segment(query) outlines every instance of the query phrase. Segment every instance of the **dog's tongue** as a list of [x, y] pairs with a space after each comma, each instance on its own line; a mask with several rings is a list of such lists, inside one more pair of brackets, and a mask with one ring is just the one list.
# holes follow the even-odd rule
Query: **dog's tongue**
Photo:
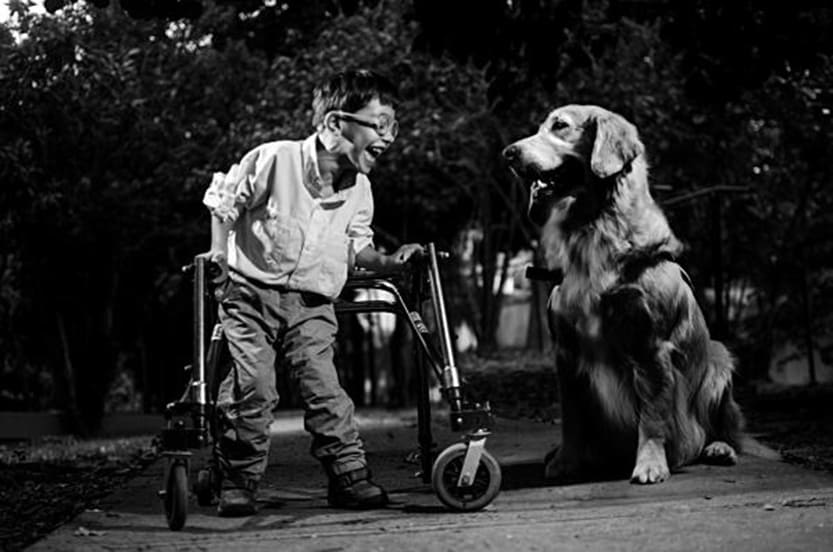
[[548, 187], [547, 183], [539, 179], [534, 181], [533, 182], [531, 188], [532, 193], [533, 192], [537, 192], [540, 190], [546, 189]]

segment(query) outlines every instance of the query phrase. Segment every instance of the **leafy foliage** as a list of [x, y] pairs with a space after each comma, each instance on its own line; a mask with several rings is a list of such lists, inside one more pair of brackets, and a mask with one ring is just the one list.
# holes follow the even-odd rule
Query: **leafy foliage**
[[[686, 263], [700, 290], [724, 280], [723, 316], [748, 365], [764, 366], [773, 340], [799, 336], [806, 304], [813, 305], [818, 332], [830, 307], [830, 168], [819, 161], [831, 155], [830, 9], [766, 10], [745, 2], [746, 11], [707, 0], [684, 4], [615, 1], [399, 2], [347, 0], [147, 3], [66, 1], [50, 5], [54, 14], [33, 14], [24, 2], [12, 2], [15, 18], [0, 27], [0, 384], [4, 407], [80, 406], [79, 420], [94, 425], [110, 382], [123, 371], [134, 375], [144, 392], [145, 408], [156, 408], [179, 393], [190, 347], [190, 294], [179, 268], [208, 245], [208, 224], [200, 199], [212, 171], [224, 170], [247, 150], [267, 140], [305, 137], [310, 131], [312, 87], [334, 71], [359, 66], [376, 68], [400, 83], [402, 136], [374, 174], [378, 243], [389, 248], [402, 241], [436, 241], [441, 248], [473, 247], [470, 259], [450, 273], [451, 314], [473, 322], [485, 347], [491, 342], [502, 298], [491, 283], [502, 278], [497, 255], [535, 246], [536, 230], [525, 220], [526, 193], [500, 163], [500, 149], [514, 139], [532, 132], [549, 109], [564, 103], [599, 103], [635, 121], [649, 150], [655, 194], [667, 207], [673, 226], [690, 247]], [[745, 188], [749, 193], [699, 201], [714, 186]], [[735, 299], [739, 288], [753, 291], [743, 310]], [[190, 11], [170, 12], [172, 4], [191, 4]], [[716, 226], [715, 204], [724, 212]], [[803, 40], [787, 44], [799, 32]]]
[[[187, 304], [180, 295], [180, 264], [207, 239], [199, 199], [209, 171], [233, 138], [238, 111], [253, 101], [256, 83], [265, 63], [236, 45], [221, 52], [195, 44], [187, 27], [153, 22], [127, 25], [124, 16], [107, 12], [93, 14], [78, 5], [58, 18], [26, 14], [19, 25], [29, 38], [2, 50], [2, 111], [4, 138], [0, 149], [4, 230], [3, 253], [17, 269], [3, 289], [19, 293], [2, 334], [15, 345], [3, 351], [19, 351], [17, 358], [4, 357], [5, 373], [14, 374], [16, 361], [65, 368], [53, 371], [54, 386], [77, 394], [77, 403], [92, 410], [83, 418], [95, 420], [115, 365], [133, 368], [140, 357], [147, 366], [147, 378], [154, 377], [149, 365], [164, 366], [169, 374], [176, 374], [171, 361], [184, 365], [181, 347], [171, 347], [169, 331], [181, 323], [175, 312], [187, 312]], [[185, 344], [189, 338], [173, 332]]]

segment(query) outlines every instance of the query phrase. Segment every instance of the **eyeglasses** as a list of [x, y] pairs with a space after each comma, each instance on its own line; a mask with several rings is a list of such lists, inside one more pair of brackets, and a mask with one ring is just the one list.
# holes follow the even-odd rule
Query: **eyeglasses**
[[374, 119], [365, 118], [354, 113], [339, 111], [335, 111], [334, 114], [339, 117], [373, 129], [381, 138], [389, 134], [394, 139], [398, 134], [398, 121], [393, 117], [385, 113], [379, 114]]

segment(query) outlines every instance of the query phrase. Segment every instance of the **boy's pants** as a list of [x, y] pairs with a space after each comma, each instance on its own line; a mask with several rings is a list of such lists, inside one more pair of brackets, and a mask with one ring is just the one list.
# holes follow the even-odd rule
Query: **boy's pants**
[[219, 310], [219, 316], [229, 345], [233, 366], [220, 385], [217, 402], [220, 422], [219, 459], [226, 486], [254, 487], [266, 469], [270, 442], [269, 427], [272, 420], [272, 412], [279, 399], [275, 383], [275, 360], [280, 355], [301, 397], [305, 410], [305, 428], [312, 436], [311, 454], [323, 464], [329, 476], [337, 475], [365, 467], [366, 461], [354, 416], [354, 404], [339, 383], [333, 360], [337, 322], [332, 302], [314, 294], [262, 286], [250, 281], [229, 280]]

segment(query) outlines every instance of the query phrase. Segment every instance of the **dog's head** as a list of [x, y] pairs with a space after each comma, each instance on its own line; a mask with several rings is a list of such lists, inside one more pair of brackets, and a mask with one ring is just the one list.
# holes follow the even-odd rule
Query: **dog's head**
[[537, 203], [556, 201], [565, 197], [605, 193], [610, 178], [628, 170], [632, 162], [645, 152], [635, 127], [621, 116], [597, 106], [581, 105], [567, 105], [552, 111], [540, 126], [537, 133], [513, 143], [504, 149], [503, 154], [513, 171], [531, 186], [530, 216], [535, 220], [533, 210]]

